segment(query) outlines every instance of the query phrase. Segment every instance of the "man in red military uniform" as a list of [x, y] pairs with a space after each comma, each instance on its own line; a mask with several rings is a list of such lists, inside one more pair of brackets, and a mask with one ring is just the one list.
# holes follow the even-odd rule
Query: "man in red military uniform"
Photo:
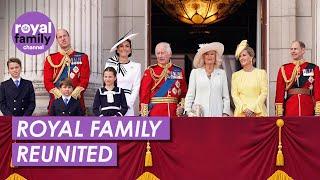
[[58, 29], [57, 32], [56, 37], [59, 45], [61, 49], [59, 52], [52, 54], [46, 57], [44, 64], [44, 84], [46, 89], [50, 94], [50, 100], [48, 108], [48, 111], [54, 99], [59, 99], [62, 95], [58, 88], [61, 81], [67, 78], [70, 78], [75, 88], [72, 93], [72, 97], [76, 99], [80, 99], [81, 107], [84, 113], [85, 111], [85, 106], [84, 101], [83, 94], [86, 89], [88, 85], [89, 79], [90, 69], [87, 55], [83, 53], [74, 51], [71, 47], [69, 33], [64, 29]]
[[277, 78], [275, 103], [276, 111], [276, 116], [303, 116], [320, 115], [320, 80], [319, 67], [316, 65], [308, 62], [304, 60], [303, 56], [305, 52], [305, 44], [300, 41], [293, 41], [290, 49], [290, 53], [292, 57], [292, 63], [284, 64], [279, 70]]
[[170, 60], [172, 53], [169, 43], [162, 42], [156, 45], [155, 51], [158, 63], [147, 68], [144, 73], [143, 77], [141, 81], [140, 90], [141, 116], [174, 116], [181, 115], [183, 111], [184, 99], [187, 91], [187, 87], [185, 79], [183, 70], [179, 67], [171, 63]]

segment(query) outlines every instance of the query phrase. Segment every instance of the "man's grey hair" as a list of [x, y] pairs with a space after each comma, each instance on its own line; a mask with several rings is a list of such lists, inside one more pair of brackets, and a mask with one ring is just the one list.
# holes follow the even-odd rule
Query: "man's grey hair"
[[169, 43], [165, 42], [161, 42], [157, 44], [155, 48], [155, 53], [157, 53], [157, 49], [162, 46], [163, 48], [164, 46], [165, 51], [171, 54], [172, 54], [172, 51]]

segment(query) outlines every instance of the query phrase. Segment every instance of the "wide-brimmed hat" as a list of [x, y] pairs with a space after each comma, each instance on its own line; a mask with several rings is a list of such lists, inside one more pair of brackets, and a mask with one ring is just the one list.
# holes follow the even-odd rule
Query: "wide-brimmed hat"
[[137, 35], [139, 34], [137, 33], [129, 34], [130, 30], [129, 32], [117, 41], [110, 50], [110, 52], [112, 52], [116, 50], [118, 45], [119, 45], [129, 39], [131, 40]]
[[199, 48], [194, 58], [193, 64], [195, 68], [198, 68], [203, 67], [204, 63], [203, 54], [212, 50], [214, 50], [216, 53], [216, 61], [220, 61], [224, 51], [224, 45], [222, 43], [218, 42], [213, 42], [211, 43], [205, 44], [201, 44], [200, 43]]
[[237, 60], [238, 58], [239, 60], [240, 54], [245, 48], [249, 46], [248, 42], [246, 41], [248, 40], [242, 40], [240, 43], [240, 45], [239, 43], [235, 52], [235, 56]]

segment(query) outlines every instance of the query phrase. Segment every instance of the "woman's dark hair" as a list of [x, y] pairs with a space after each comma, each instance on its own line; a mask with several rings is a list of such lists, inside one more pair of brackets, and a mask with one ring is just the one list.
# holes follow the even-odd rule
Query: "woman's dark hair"
[[[117, 73], [115, 69], [112, 67], [108, 67], [106, 68], [105, 68], [102, 74], [103, 86], [105, 86], [104, 77], [104, 73], [108, 71], [108, 72], [112, 72], [115, 77], [117, 77]], [[117, 78], [114, 83], [114, 86], [117, 86]]]
[[[128, 42], [129, 42], [130, 47], [132, 50], [132, 46], [131, 41], [130, 39], [125, 40]], [[120, 44], [117, 46], [116, 53], [116, 54], [119, 58], [119, 53], [117, 51]], [[130, 57], [131, 57], [132, 53], [132, 52], [127, 56]], [[124, 42], [125, 42], [126, 41], [124, 41]]]

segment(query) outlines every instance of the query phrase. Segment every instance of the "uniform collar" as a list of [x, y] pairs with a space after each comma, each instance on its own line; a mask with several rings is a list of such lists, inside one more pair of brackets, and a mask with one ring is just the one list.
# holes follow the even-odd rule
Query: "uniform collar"
[[[103, 92], [109, 91], [111, 90], [108, 90], [104, 87], [102, 87], [101, 90]], [[114, 91], [115, 92], [117, 87], [115, 85], [114, 87], [111, 91]]]
[[71, 97], [72, 96], [66, 96], [62, 95], [62, 99], [65, 100], [63, 99], [68, 99], [68, 103], [70, 101]]
[[307, 62], [303, 59], [299, 60], [293, 60], [292, 63], [296, 65], [298, 64], [299, 65], [304, 64], [302, 63]]
[[71, 55], [74, 51], [71, 47], [66, 51], [65, 51], [61, 49], [59, 52], [61, 54], [65, 56], [66, 55]]
[[165, 65], [159, 64], [158, 62], [158, 66], [162, 67], [163, 68], [170, 68], [172, 65], [172, 63], [170, 62]]

